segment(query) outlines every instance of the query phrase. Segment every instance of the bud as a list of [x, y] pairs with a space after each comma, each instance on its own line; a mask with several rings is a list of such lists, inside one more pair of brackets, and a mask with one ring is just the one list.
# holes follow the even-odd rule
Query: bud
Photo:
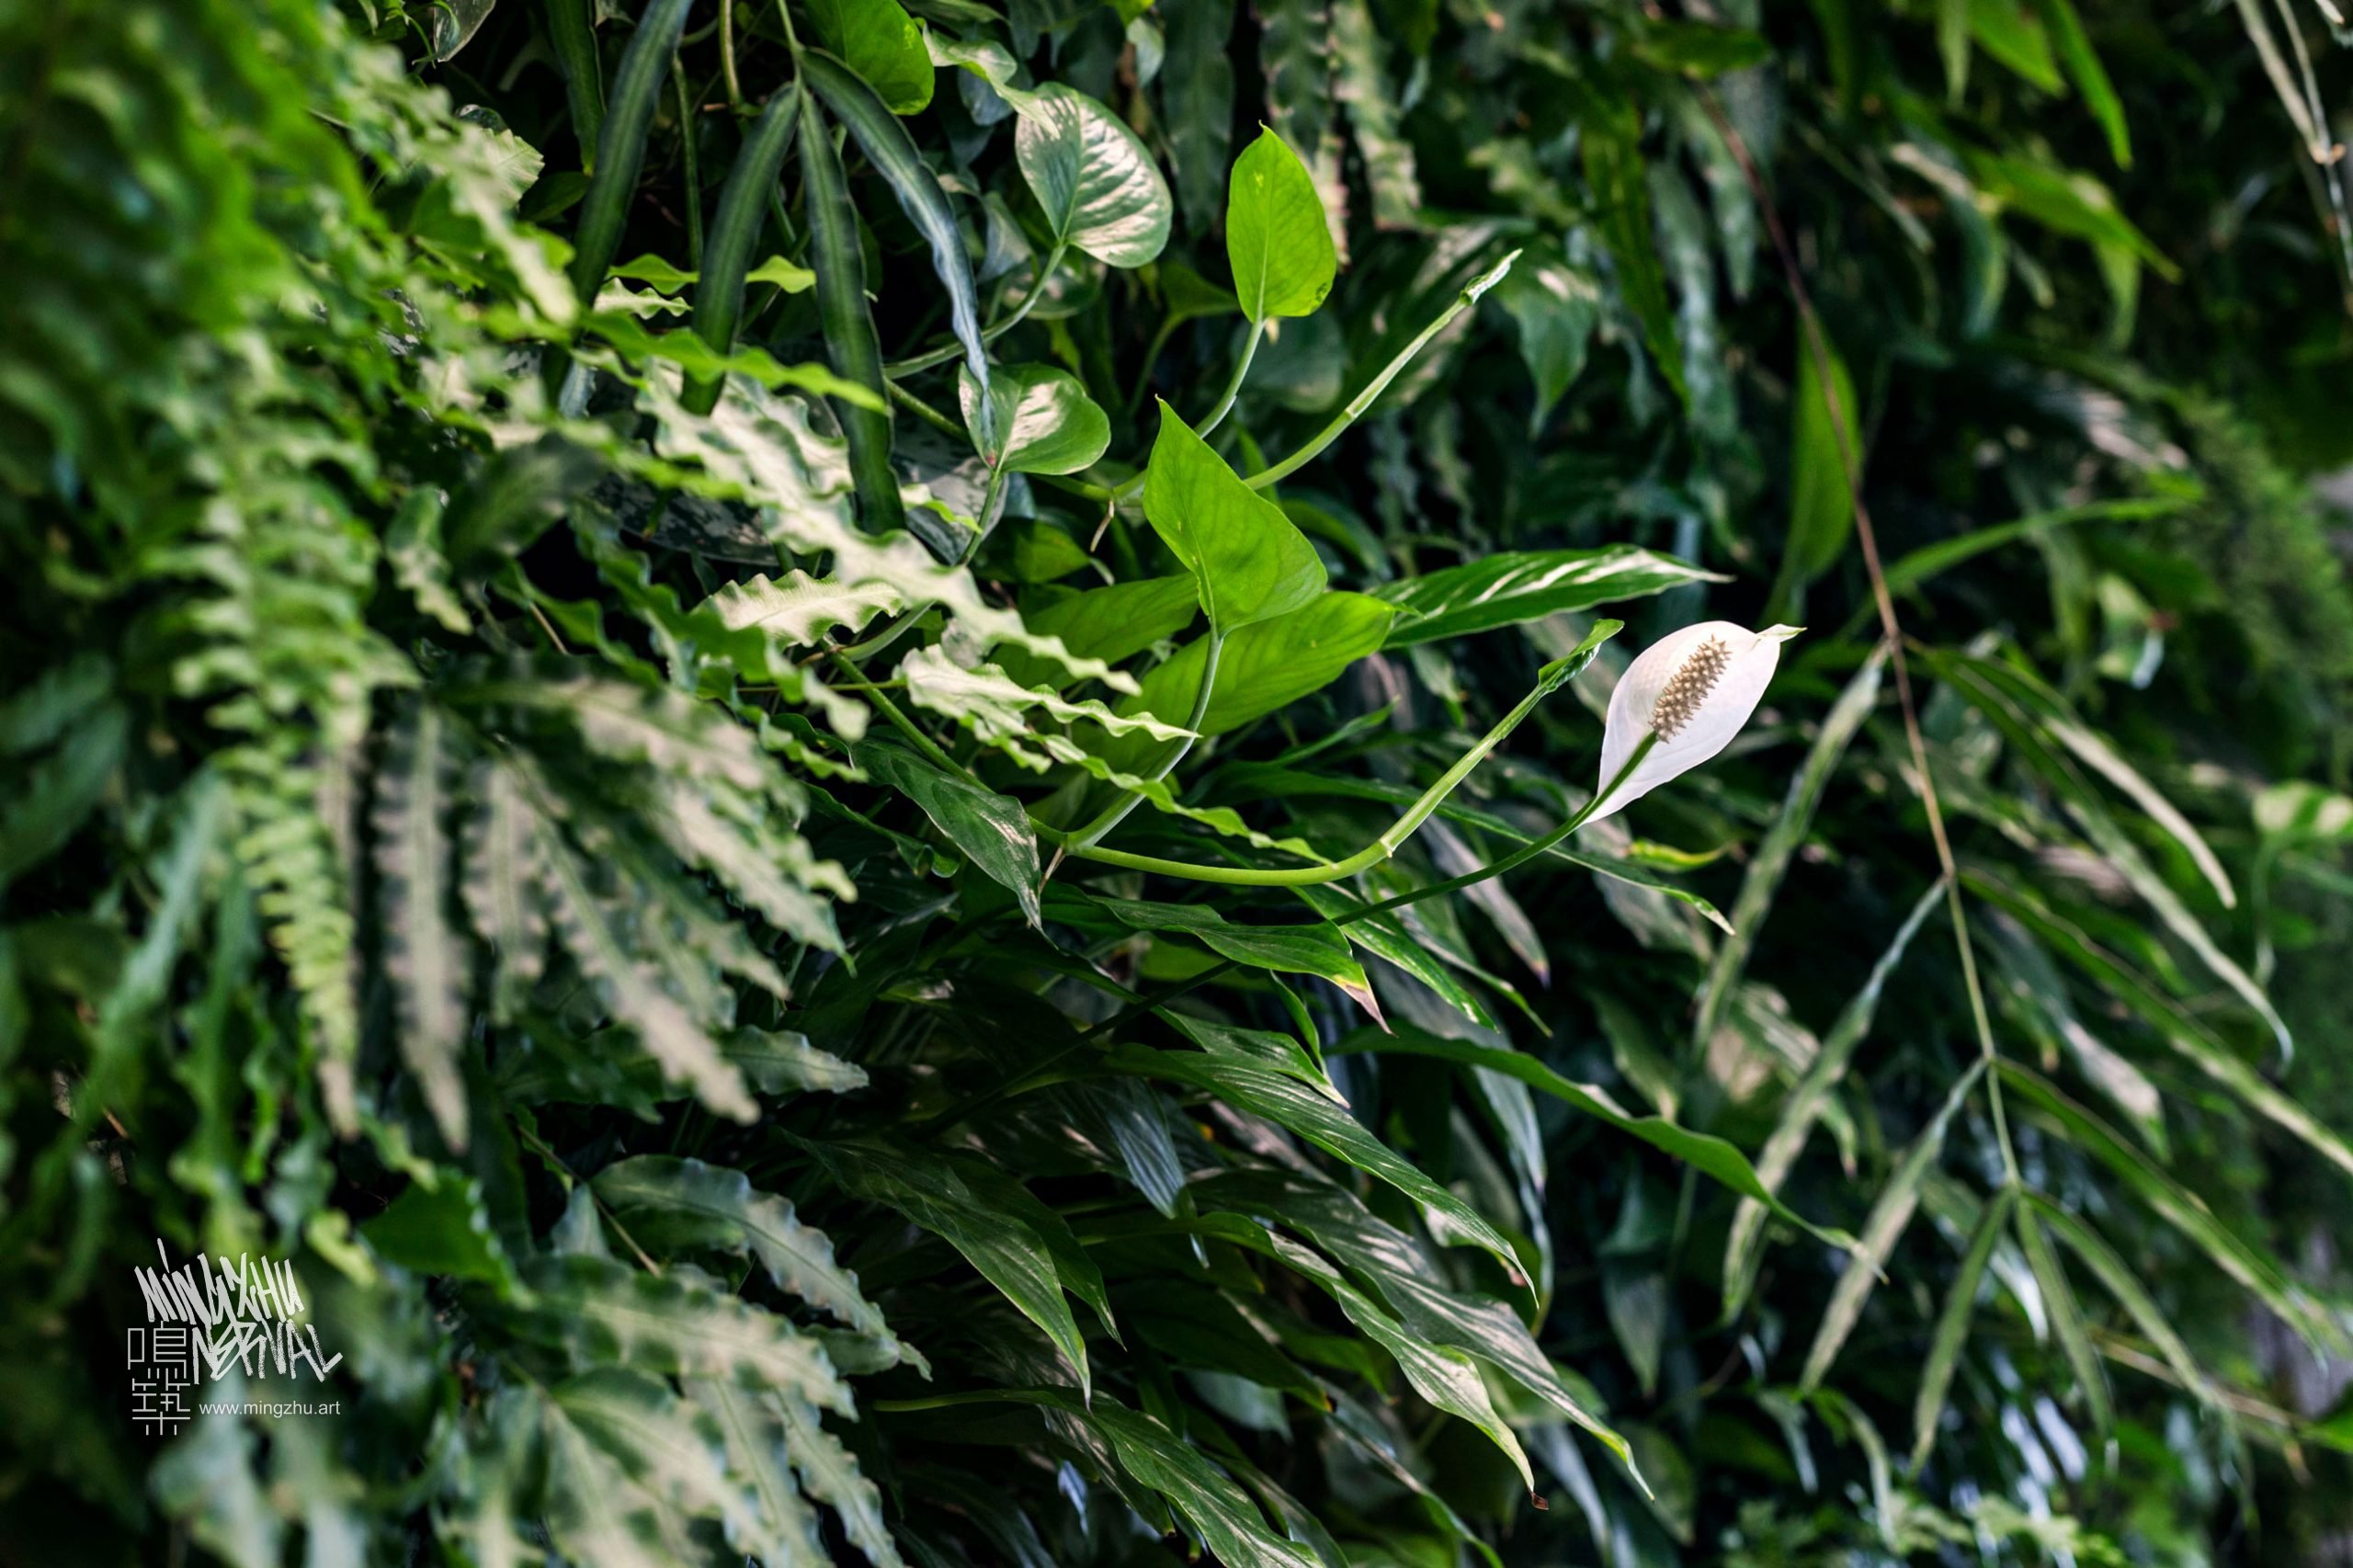
[[1719, 754], [1741, 730], [1756, 709], [1777, 667], [1780, 644], [1803, 629], [1779, 624], [1759, 632], [1721, 619], [1688, 626], [1657, 642], [1631, 662], [1613, 691], [1608, 711], [1597, 790], [1607, 790], [1648, 734], [1657, 739], [1625, 779], [1592, 810], [1586, 823], [1608, 817], [1654, 788]]

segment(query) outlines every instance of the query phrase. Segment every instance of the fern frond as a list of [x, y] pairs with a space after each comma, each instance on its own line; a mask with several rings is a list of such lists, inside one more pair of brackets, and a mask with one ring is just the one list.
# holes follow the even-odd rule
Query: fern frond
[[373, 818], [386, 971], [392, 980], [401, 1051], [446, 1140], [457, 1150], [467, 1143], [467, 1112], [460, 1058], [464, 1042], [468, 960], [464, 943], [447, 915], [452, 846], [443, 824], [449, 763], [443, 738], [445, 720], [432, 701], [421, 702], [395, 733], [378, 788]]

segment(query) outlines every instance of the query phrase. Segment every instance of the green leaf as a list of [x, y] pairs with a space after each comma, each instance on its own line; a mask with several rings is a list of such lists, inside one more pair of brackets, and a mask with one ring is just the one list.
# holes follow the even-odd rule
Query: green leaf
[[1276, 505], [1255, 493], [1163, 400], [1159, 430], [1146, 473], [1143, 507], [1154, 529], [1195, 579], [1200, 604], [1219, 637], [1304, 606], [1324, 590], [1326, 573], [1313, 546]]
[[1540, 429], [1549, 413], [1585, 368], [1593, 334], [1601, 322], [1604, 302], [1597, 282], [1586, 271], [1570, 267], [1555, 247], [1547, 246], [1524, 260], [1495, 286], [1495, 298], [1516, 324], [1521, 358], [1535, 383], [1536, 397], [1529, 426], [1531, 434]]
[[659, 1277], [607, 1257], [548, 1254], [529, 1260], [523, 1274], [538, 1298], [533, 1305], [507, 1313], [508, 1325], [524, 1337], [566, 1355], [582, 1366], [613, 1365], [662, 1376], [707, 1377], [747, 1387], [779, 1391], [847, 1415], [852, 1410], [849, 1392], [838, 1380], [819, 1341], [795, 1329], [790, 1320], [713, 1287], [698, 1270], [681, 1267]]
[[[779, 180], [803, 100], [798, 90], [780, 90], [771, 98], [732, 165], [705, 246], [695, 298], [694, 329], [707, 345], [722, 355], [733, 352], [741, 323], [747, 268], [779, 188]], [[711, 385], [688, 397], [689, 406], [706, 414], [716, 402], [719, 389]], [[894, 0], [870, 0], [871, 4], [892, 6]]]
[[1886, 655], [1885, 642], [1875, 646], [1825, 717], [1802, 763], [1791, 777], [1779, 811], [1751, 858], [1730, 917], [1732, 934], [1720, 943], [1697, 998], [1692, 1035], [1695, 1050], [1703, 1051], [1713, 1034], [1724, 1006], [1745, 969], [1751, 948], [1772, 906], [1790, 860], [1810, 834], [1814, 812], [1850, 742], [1876, 708]]
[[444, 1137], [454, 1149], [464, 1150], [467, 1139], [467, 1111], [460, 1062], [465, 1042], [469, 952], [448, 916], [451, 845], [442, 819], [448, 804], [449, 758], [442, 741], [443, 718], [438, 708], [423, 702], [396, 735], [375, 801], [376, 856], [385, 943], [385, 968], [393, 983], [401, 1052]]
[[2029, 1193], [2026, 1199], [2040, 1218], [2091, 1270], [2159, 1353], [2183, 1388], [2202, 1402], [2227, 1426], [2235, 1427], [2235, 1416], [2139, 1278], [2088, 1223], [2040, 1193]]
[[2271, 1311], [2323, 1352], [2343, 1342], [2343, 1331], [2275, 1258], [2243, 1238], [2214, 1216], [2206, 1204], [2097, 1116], [2031, 1069], [2004, 1058], [1995, 1068], [2025, 1106], [2055, 1120], [2070, 1143], [2097, 1158], [2229, 1277], [2256, 1295]]
[[1835, 564], [1851, 538], [1855, 519], [1849, 471], [1860, 475], [1863, 431], [1850, 375], [1835, 347], [1826, 345], [1838, 413], [1836, 421], [1824, 394], [1816, 357], [1802, 340], [1791, 406], [1790, 525], [1775, 595], [1778, 603], [1801, 604], [1803, 587]]
[[915, 114], [928, 106], [933, 97], [935, 72], [922, 30], [895, 0], [811, 0], [810, 14], [826, 48], [867, 83], [890, 111], [902, 116]]
[[[1941, 880], [1923, 892], [1865, 981], [1822, 1039], [1814, 1058], [1783, 1103], [1779, 1119], [1756, 1160], [1757, 1177], [1768, 1189], [1778, 1193], [1869, 1030], [1886, 985], [1929, 913], [1948, 895]], [[1737, 1308], [1749, 1288], [1765, 1210], [1751, 1198], [1735, 1211], [1726, 1246], [1723, 1276], [1728, 1312]]]
[[1688, 22], [1652, 19], [1636, 34], [1632, 48], [1635, 57], [1659, 69], [1704, 79], [1756, 66], [1771, 58], [1768, 41], [1755, 32], [1702, 22]]
[[1333, 1054], [1358, 1051], [1432, 1057], [1495, 1072], [1515, 1078], [1642, 1141], [1741, 1194], [1768, 1204], [1776, 1214], [1835, 1247], [1847, 1247], [1852, 1240], [1837, 1231], [1814, 1225], [1785, 1208], [1758, 1178], [1744, 1155], [1733, 1145], [1711, 1135], [1691, 1131], [1660, 1117], [1637, 1118], [1623, 1110], [1603, 1088], [1567, 1080], [1530, 1056], [1510, 1049], [1439, 1037], [1411, 1023], [1400, 1023], [1386, 1036], [1359, 1029], [1331, 1047]]
[[2157, 986], [2097, 945], [2081, 930], [1982, 870], [1965, 869], [1962, 881], [1972, 891], [2012, 915], [2156, 1031], [2177, 1051], [2262, 1115], [2296, 1136], [2340, 1169], [2353, 1175], [2353, 1147], [2298, 1101], [2280, 1092]]
[[856, 1197], [888, 1207], [947, 1242], [1049, 1337], [1074, 1369], [1083, 1392], [1092, 1388], [1085, 1343], [1063, 1294], [1063, 1267], [1052, 1242], [1030, 1221], [1040, 1210], [1058, 1226], [1062, 1222], [1040, 1203], [1028, 1213], [997, 1201], [1006, 1187], [1029, 1197], [1010, 1177], [1001, 1177], [986, 1190], [975, 1190], [972, 1180], [983, 1168], [904, 1146], [833, 1140], [803, 1144], [834, 1178]]
[[443, 1169], [433, 1187], [414, 1182], [382, 1211], [358, 1227], [358, 1234], [382, 1260], [419, 1273], [490, 1282], [504, 1295], [516, 1286], [513, 1264], [494, 1229], [478, 1182]]
[[952, 663], [935, 647], [919, 650], [900, 663], [909, 699], [917, 707], [949, 717], [1026, 767], [1041, 771], [1057, 760], [1075, 760], [1080, 749], [1063, 737], [1033, 732], [1027, 717], [1033, 711], [1065, 721], [1086, 720], [1117, 734], [1141, 734], [1157, 741], [1179, 740], [1189, 732], [1150, 717], [1117, 715], [1096, 698], [1072, 703], [1045, 687], [1022, 687], [996, 665], [983, 665], [971, 670]]
[[2077, 1298], [2038, 1217], [2041, 1210], [2031, 1200], [2014, 1203], [2012, 1212], [2018, 1242], [2026, 1256], [2053, 1335], [2057, 1337], [2093, 1417], [2094, 1427], [2106, 1437], [2115, 1429], [2112, 1399], [2103, 1366], [2094, 1347]]
[[1020, 803], [969, 779], [941, 770], [909, 751], [886, 744], [867, 744], [853, 752], [854, 760], [879, 782], [906, 794], [979, 870], [1013, 892], [1025, 917], [1033, 927], [1040, 924], [1040, 870], [1034, 832]]
[[1273, 318], [1306, 316], [1318, 309], [1330, 291], [1336, 275], [1336, 254], [1313, 178], [1292, 149], [1272, 131], [1262, 127], [1260, 134], [1235, 162], [1230, 180], [1226, 215], [1227, 248], [1237, 296], [1245, 314], [1256, 324]]
[[1378, 1020], [1382, 1017], [1362, 967], [1352, 959], [1347, 938], [1328, 922], [1272, 926], [1231, 924], [1217, 911], [1201, 904], [1175, 904], [1097, 897], [1091, 901], [1131, 929], [1181, 934], [1197, 939], [1222, 957], [1243, 965], [1281, 973], [1302, 973], [1332, 982]]
[[933, 268], [947, 294], [951, 325], [965, 352], [965, 368], [977, 378], [986, 374], [986, 359], [980, 325], [978, 298], [962, 234], [937, 176], [924, 161], [904, 127], [889, 113], [866, 85], [824, 51], [805, 51], [801, 64], [811, 85], [848, 129], [870, 162], [889, 184], [904, 214], [928, 244]]
[[[1381, 649], [1395, 615], [1388, 604], [1363, 595], [1335, 591], [1323, 592], [1297, 610], [1248, 626], [1227, 640], [1219, 662], [1215, 685], [1199, 732], [1207, 736], [1231, 732], [1282, 709], [1334, 681], [1350, 664]], [[1188, 715], [1200, 680], [1206, 644], [1196, 639], [1146, 676], [1141, 694], [1121, 703], [1120, 712]], [[1120, 749], [1112, 754], [1115, 761], [1131, 754]]]
[[[1185, 630], [1198, 614], [1198, 591], [1192, 575], [1187, 574], [1131, 580], [1061, 597], [1039, 609], [1025, 611], [1024, 619], [1033, 632], [1058, 637], [1071, 653], [1117, 663]], [[1006, 663], [1009, 674], [1023, 675], [1009, 659]]]
[[[886, 395], [879, 339], [868, 299], [858, 219], [829, 125], [812, 110], [799, 140], [817, 303], [830, 362], [837, 374], [881, 400]], [[848, 444], [849, 464], [863, 523], [870, 533], [896, 529], [905, 517], [892, 461], [892, 423], [887, 411], [836, 399], [834, 409]], [[950, 559], [955, 551], [944, 545], [935, 552]], [[851, 78], [850, 86], [865, 94], [863, 85]], [[877, 104], [872, 112], [889, 117]]]
[[2017, 1193], [2006, 1187], [1983, 1206], [1974, 1233], [1954, 1275], [1936, 1326], [1915, 1403], [1915, 1445], [1911, 1460], [1915, 1471], [1925, 1462], [1934, 1446], [1949, 1390], [1971, 1323], [1985, 1268], [2006, 1224]]
[[745, 281], [773, 285], [788, 294], [805, 292], [813, 288], [815, 278], [813, 271], [795, 264], [781, 256], [772, 256], [745, 273]]
[[1630, 103], [1618, 102], [1585, 120], [1582, 136], [1583, 165], [1597, 214], [1599, 233], [1612, 262], [1618, 293], [1639, 325], [1653, 360], [1680, 398], [1688, 398], [1680, 352], [1654, 235], [1646, 165], [1640, 149], [1641, 117]]
[[1385, 1182], [1417, 1203], [1452, 1221], [1452, 1229], [1490, 1252], [1515, 1279], [1520, 1278], [1518, 1259], [1503, 1235], [1477, 1211], [1372, 1136], [1340, 1105], [1291, 1075], [1256, 1062], [1196, 1051], [1163, 1051], [1131, 1045], [1116, 1048], [1104, 1062], [1108, 1070], [1179, 1083], [1214, 1094], [1235, 1108], [1279, 1124], [1343, 1162]]
[[1389, 647], [1403, 647], [1493, 630], [1632, 598], [1650, 597], [1688, 584], [1730, 580], [1668, 556], [1624, 544], [1601, 549], [1496, 552], [1417, 577], [1380, 585], [1371, 591], [1403, 611], [1386, 642]]
[[859, 1333], [888, 1336], [882, 1313], [860, 1293], [856, 1274], [837, 1264], [833, 1242], [822, 1232], [802, 1223], [789, 1199], [756, 1189], [743, 1173], [695, 1160], [642, 1154], [622, 1160], [597, 1173], [592, 1184], [598, 1199], [642, 1244], [666, 1247], [704, 1247], [741, 1256], [747, 1251], [756, 1257], [771, 1281]]
[[730, 1517], [731, 1544], [767, 1562], [822, 1561], [825, 1551], [816, 1514], [802, 1497], [789, 1463], [784, 1403], [777, 1396], [708, 1379], [688, 1379], [682, 1384], [688, 1399], [710, 1418], [722, 1435], [727, 1475], [744, 1489], [743, 1504]]
[[564, 84], [568, 112], [585, 166], [593, 173], [605, 110], [601, 60], [593, 33], [595, 0], [546, 0], [549, 41]]
[[969, 371], [959, 370], [960, 403], [966, 426], [984, 464], [1020, 473], [1067, 474], [1089, 467], [1102, 456], [1109, 441], [1108, 419], [1074, 376], [1047, 365], [992, 367], [985, 404]]
[[[597, 297], [619, 244], [636, 188], [661, 92], [693, 0], [649, 0], [625, 50], [598, 131], [593, 178], [582, 206], [570, 275], [574, 291], [584, 303]], [[582, 119], [575, 102], [575, 124]]]
[[2071, 0], [2036, 0], [2060, 60], [2106, 136], [2113, 160], [2120, 169], [2131, 169], [2132, 163], [2130, 137], [2121, 103]]
[[124, 756], [131, 731], [129, 715], [121, 706], [109, 700], [91, 717], [76, 723], [61, 746], [21, 778], [22, 785], [0, 809], [0, 889], [65, 846], [100, 801]]
[[739, 1504], [725, 1471], [725, 1439], [712, 1418], [654, 1379], [607, 1367], [549, 1389], [543, 1415], [547, 1478], [546, 1524], [554, 1543], [570, 1560], [621, 1568], [670, 1568], [690, 1552], [686, 1525], [694, 1517], [719, 1519]]
[[1049, 237], [1117, 267], [1134, 268], [1156, 260], [1167, 243], [1172, 213], [1171, 195], [1148, 150], [1131, 130], [1101, 103], [1063, 84], [1051, 82], [1020, 102], [1015, 145], [1017, 164], [1046, 220]]
[[1807, 1357], [1800, 1384], [1802, 1392], [1812, 1393], [1819, 1385], [1857, 1322], [1894, 1247], [1917, 1207], [1922, 1185], [1940, 1155], [1949, 1125], [1984, 1070], [1982, 1061], [1966, 1071], [1949, 1092], [1938, 1112], [1905, 1150], [1869, 1215], [1857, 1247], [1846, 1261]]
[[1631, 1464], [1624, 1439], [1584, 1406], [1514, 1309], [1506, 1301], [1448, 1289], [1415, 1239], [1376, 1216], [1360, 1199], [1338, 1186], [1285, 1173], [1254, 1172], [1223, 1175], [1197, 1188], [1204, 1208], [1238, 1210], [1298, 1228], [1346, 1267], [1372, 1280], [1407, 1331], [1424, 1340], [1468, 1352], [1521, 1384]]
[[1988, 196], [2054, 232], [2110, 248], [2144, 263], [2168, 282], [2179, 280], [2179, 269], [2120, 211], [2109, 188], [2087, 174], [2016, 156], [1972, 152], [1966, 160], [1972, 177]]

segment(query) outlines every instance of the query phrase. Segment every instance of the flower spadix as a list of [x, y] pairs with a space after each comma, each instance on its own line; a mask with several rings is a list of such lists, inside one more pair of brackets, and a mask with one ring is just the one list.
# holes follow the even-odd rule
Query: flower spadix
[[1757, 705], [1777, 667], [1781, 643], [1803, 629], [1780, 624], [1758, 631], [1720, 619], [1685, 627], [1653, 644], [1631, 662], [1613, 691], [1607, 716], [1597, 790], [1607, 790], [1649, 735], [1657, 737], [1644, 756], [1586, 819], [1588, 823], [1607, 817], [1663, 783], [1718, 755], [1742, 729]]

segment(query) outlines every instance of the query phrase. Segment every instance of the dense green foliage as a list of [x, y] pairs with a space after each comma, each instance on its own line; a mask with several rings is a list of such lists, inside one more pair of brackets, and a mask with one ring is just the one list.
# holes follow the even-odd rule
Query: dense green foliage
[[[2352, 1429], [2324, 1369], [2353, 1347], [2331, 1222], [2347, 1204], [2353, 604], [2306, 476], [2353, 460], [2351, 165], [2310, 158], [2332, 44], [2318, 14], [1989, 0], [1657, 6], [1416, 0], [129, 0], [115, 8], [0, 5], [0, 1562], [1142, 1564], [2211, 1561], [2293, 1551], [2342, 1523]], [[168, 1442], [135, 1429], [124, 1353], [157, 1250], [293, 1259], [334, 1387], [228, 1373], [207, 1398], [335, 1399], [333, 1414], [201, 1415]], [[1725, 754], [1586, 827], [1612, 684], [1643, 645], [1701, 620], [1803, 622], [1756, 717]]]

